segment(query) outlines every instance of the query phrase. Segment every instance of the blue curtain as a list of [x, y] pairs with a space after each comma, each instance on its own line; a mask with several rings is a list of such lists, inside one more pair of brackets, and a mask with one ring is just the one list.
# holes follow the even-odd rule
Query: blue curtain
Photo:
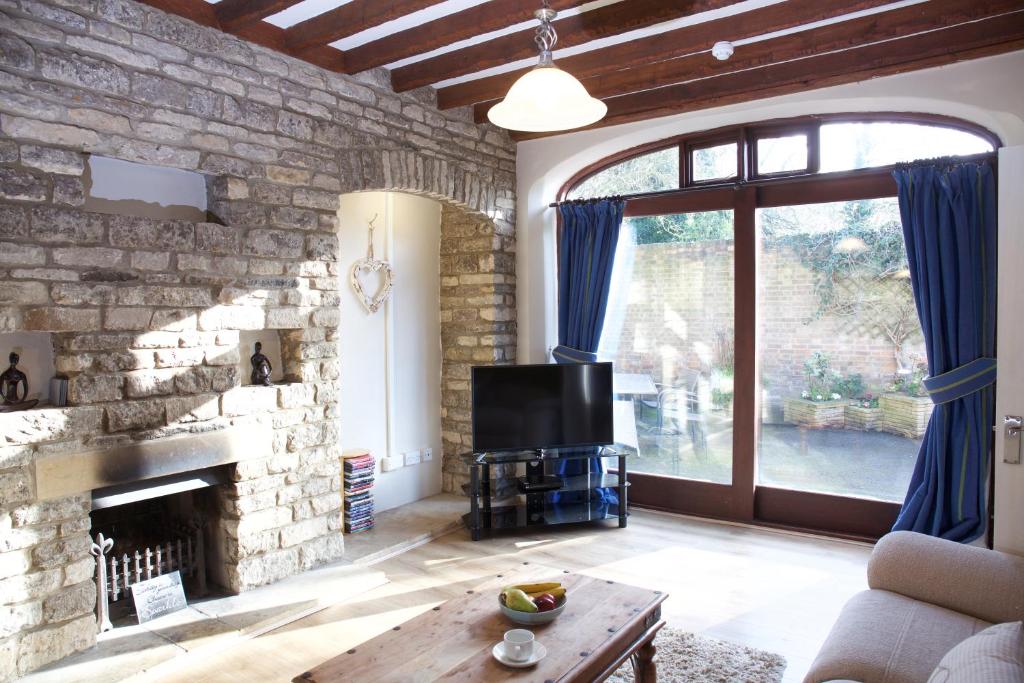
[[935, 405], [918, 457], [910, 486], [894, 530], [910, 530], [961, 542], [970, 542], [983, 534], [986, 527], [986, 488], [994, 409], [996, 266], [996, 202], [993, 170], [987, 163], [932, 163], [903, 166], [894, 171], [913, 290], [926, 346], [929, 376], [924, 383]]
[[[600, 200], [562, 204], [560, 208], [562, 223], [559, 245], [558, 300], [558, 346], [551, 352], [556, 363], [595, 362], [607, 306], [616, 246], [623, 217], [624, 201], [615, 199]], [[558, 473], [564, 477], [586, 473], [588, 460], [564, 460], [559, 462]], [[599, 488], [594, 493], [602, 504], [617, 504], [617, 494], [613, 489]], [[582, 502], [581, 496], [570, 494], [556, 494], [552, 500], [559, 503]], [[593, 458], [589, 460], [591, 473], [604, 471], [600, 458]]]

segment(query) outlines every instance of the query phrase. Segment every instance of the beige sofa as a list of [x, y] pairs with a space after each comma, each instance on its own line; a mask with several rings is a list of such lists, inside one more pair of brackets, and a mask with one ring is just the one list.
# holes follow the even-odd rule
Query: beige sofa
[[866, 683], [924, 683], [947, 651], [963, 640], [994, 623], [1024, 620], [1024, 558], [909, 532], [894, 532], [880, 539], [871, 556], [867, 570], [869, 589], [854, 596], [845, 606], [805, 678], [805, 683], [841, 680], [860, 681]]

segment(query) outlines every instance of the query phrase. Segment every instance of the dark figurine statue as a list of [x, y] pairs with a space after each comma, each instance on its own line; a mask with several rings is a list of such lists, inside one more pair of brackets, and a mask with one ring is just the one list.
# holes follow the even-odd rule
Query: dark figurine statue
[[272, 366], [269, 359], [262, 352], [262, 342], [255, 342], [255, 352], [251, 357], [252, 372], [251, 375], [251, 383], [255, 385], [272, 386], [271, 378]]
[[27, 376], [16, 367], [21, 357], [15, 352], [11, 352], [9, 357], [10, 367], [0, 375], [0, 395], [4, 399], [0, 406], [0, 412], [10, 412], [24, 410], [34, 407], [39, 400], [27, 400], [29, 385]]

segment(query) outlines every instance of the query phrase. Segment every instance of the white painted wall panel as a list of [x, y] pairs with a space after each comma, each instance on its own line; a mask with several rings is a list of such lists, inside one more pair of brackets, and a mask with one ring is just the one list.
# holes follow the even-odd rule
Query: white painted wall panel
[[[353, 193], [342, 197], [340, 209], [341, 319], [341, 448], [368, 447], [379, 461], [389, 452], [400, 458], [404, 452], [432, 447], [434, 460], [385, 473], [378, 470], [375, 497], [378, 512], [441, 492], [440, 382], [441, 362], [440, 339], [440, 204], [432, 200], [400, 193]], [[376, 213], [374, 255], [390, 260], [395, 271], [392, 299], [377, 314], [368, 314], [349, 286], [349, 271], [353, 262], [367, 254], [368, 223]]]

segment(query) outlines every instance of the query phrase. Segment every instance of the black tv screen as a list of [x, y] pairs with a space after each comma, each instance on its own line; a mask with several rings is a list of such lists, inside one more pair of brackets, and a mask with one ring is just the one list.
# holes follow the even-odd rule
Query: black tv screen
[[515, 365], [509, 366], [480, 366], [472, 368], [472, 416], [473, 448], [476, 452], [607, 445], [613, 442], [613, 396], [611, 363], [584, 363], [578, 364]]

